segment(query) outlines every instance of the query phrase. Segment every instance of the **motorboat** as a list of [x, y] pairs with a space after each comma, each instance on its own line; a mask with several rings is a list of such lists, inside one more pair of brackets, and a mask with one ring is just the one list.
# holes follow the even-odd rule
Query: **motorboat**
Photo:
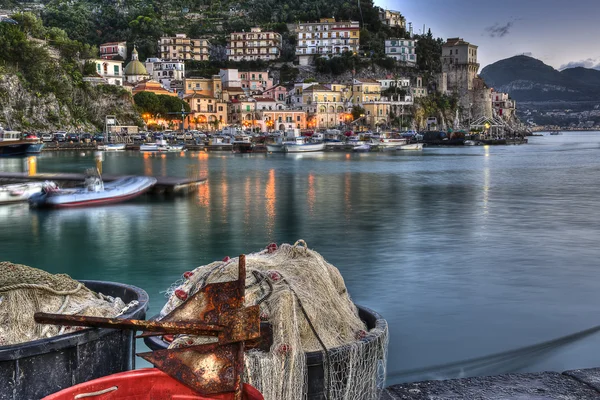
[[103, 205], [123, 202], [134, 198], [142, 194], [151, 188], [157, 181], [155, 177], [136, 176], [123, 177], [105, 184], [99, 174], [92, 174], [85, 179], [84, 187], [80, 188], [66, 189], [60, 189], [54, 183], [46, 182], [43, 184], [41, 192], [34, 194], [29, 198], [29, 202], [32, 207], [64, 208]]
[[391, 147], [395, 148], [399, 147], [408, 143], [408, 139], [404, 138], [381, 138], [379, 139], [373, 139], [371, 140], [371, 144], [380, 147]]
[[399, 146], [399, 150], [414, 150], [418, 151], [419, 150], [423, 150], [423, 143], [409, 143], [407, 144], [406, 144]]
[[472, 140], [465, 140], [464, 143], [465, 146], [475, 146], [476, 144], [476, 142]]
[[140, 152], [178, 152], [185, 151], [184, 144], [170, 144], [164, 139], [159, 139], [154, 143], [148, 144], [144, 144], [140, 146]]
[[11, 131], [5, 130], [0, 126], [0, 156], [20, 156], [28, 154], [32, 150], [31, 152], [39, 152], [43, 146], [38, 137], [32, 135], [24, 137], [22, 133], [18, 131]]
[[283, 152], [288, 153], [296, 153], [313, 152], [324, 151], [326, 146], [324, 142], [308, 142], [305, 137], [297, 137], [294, 142], [287, 142], [283, 143]]
[[274, 143], [270, 144], [267, 144], [266, 147], [267, 148], [267, 152], [272, 153], [283, 153], [284, 151], [284, 144], [282, 143]]
[[122, 151], [126, 150], [126, 144], [124, 143], [110, 143], [108, 144], [99, 145], [97, 150], [110, 151]]
[[0, 204], [4, 204], [11, 203], [27, 201], [33, 194], [40, 193], [44, 184], [41, 182], [27, 182], [23, 183], [8, 184], [0, 186]]
[[363, 144], [361, 145], [357, 145], [353, 147], [353, 151], [356, 152], [369, 152], [371, 149], [371, 145], [369, 144]]

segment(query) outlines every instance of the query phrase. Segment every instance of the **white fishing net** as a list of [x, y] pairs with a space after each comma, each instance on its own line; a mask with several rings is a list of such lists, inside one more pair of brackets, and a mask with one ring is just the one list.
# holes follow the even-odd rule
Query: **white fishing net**
[[46, 338], [83, 329], [82, 327], [69, 327], [52, 325], [38, 324], [34, 321], [33, 314], [39, 312], [106, 317], [115, 317], [128, 308], [120, 298], [114, 298], [93, 292], [77, 281], [64, 274], [54, 275], [39, 269], [8, 262], [0, 262], [0, 346], [16, 344], [34, 340]]
[[[311, 385], [311, 398], [373, 400], [378, 399], [384, 385], [388, 338], [387, 324], [368, 330], [364, 322], [359, 318], [357, 309], [351, 300], [339, 271], [316, 252], [308, 249], [302, 240], [293, 245], [285, 244], [278, 248], [274, 244], [260, 252], [246, 255], [246, 306], [260, 304], [261, 320], [270, 322], [273, 329], [273, 343], [269, 352], [250, 350], [246, 352], [245, 381], [260, 390], [266, 400], [290, 400], [306, 398]], [[159, 317], [163, 317], [206, 284], [236, 280], [238, 276], [238, 258], [205, 264], [186, 274], [183, 279], [175, 283], [168, 291], [169, 298]], [[321, 352], [324, 375], [321, 383], [317, 377], [308, 382], [307, 352]], [[198, 337], [178, 336], [171, 343], [170, 348], [205, 343], [215, 339]]]

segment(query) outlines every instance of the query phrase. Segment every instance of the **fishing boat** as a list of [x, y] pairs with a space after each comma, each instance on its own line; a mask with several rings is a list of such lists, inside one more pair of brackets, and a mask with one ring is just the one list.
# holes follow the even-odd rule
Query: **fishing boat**
[[36, 136], [30, 135], [24, 138], [22, 133], [18, 131], [11, 131], [5, 130], [0, 126], [0, 156], [19, 156], [26, 155], [30, 149], [40, 151], [43, 145]]
[[185, 151], [183, 144], [178, 144], [170, 145], [166, 140], [162, 139], [158, 139], [155, 143], [151, 144], [145, 144], [140, 146], [140, 152], [178, 152]]
[[19, 183], [11, 184], [0, 186], [0, 204], [12, 203], [26, 201], [34, 194], [42, 192], [43, 182], [30, 182], [28, 183]]
[[98, 146], [98, 150], [109, 151], [123, 151], [127, 148], [125, 143], [110, 143], [108, 144], [100, 145]]
[[297, 153], [312, 152], [325, 151], [325, 143], [321, 142], [308, 142], [305, 137], [297, 137], [294, 142], [287, 142], [283, 143], [283, 152], [288, 153]]
[[407, 144], [402, 145], [397, 149], [402, 150], [414, 150], [418, 151], [419, 150], [423, 150], [423, 143], [409, 143]]
[[59, 189], [54, 183], [44, 183], [41, 192], [33, 195], [29, 199], [29, 203], [33, 207], [63, 208], [102, 205], [118, 203], [132, 199], [142, 194], [152, 187], [157, 182], [156, 178], [141, 176], [133, 176], [121, 178], [105, 184], [99, 174], [90, 174], [85, 180], [83, 188], [65, 189]]

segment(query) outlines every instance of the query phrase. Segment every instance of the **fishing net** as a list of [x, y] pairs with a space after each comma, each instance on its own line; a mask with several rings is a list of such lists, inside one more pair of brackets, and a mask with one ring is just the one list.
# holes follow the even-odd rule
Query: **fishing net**
[[[273, 244], [263, 251], [246, 255], [246, 306], [259, 304], [261, 321], [269, 321], [273, 329], [273, 343], [269, 352], [254, 349], [246, 351], [244, 380], [261, 391], [266, 400], [290, 400], [307, 398], [308, 372], [306, 352], [321, 352], [324, 372], [324, 386], [322, 398], [333, 399], [378, 399], [384, 384], [388, 338], [387, 325], [369, 330], [359, 317], [357, 309], [351, 300], [339, 271], [316, 252], [308, 249], [303, 240], [294, 245], [284, 244], [278, 248]], [[159, 317], [163, 317], [206, 284], [236, 280], [238, 276], [238, 258], [209, 263], [185, 274], [183, 279], [175, 283], [168, 291], [169, 298]], [[172, 341], [170, 348], [201, 344], [212, 342], [215, 338], [195, 337], [181, 335]]]
[[50, 337], [85, 328], [48, 325], [35, 323], [33, 316], [35, 312], [41, 312], [106, 317], [115, 317], [128, 308], [120, 298], [114, 298], [93, 292], [77, 281], [64, 274], [53, 274], [34, 268], [9, 262], [0, 262], [0, 346], [10, 345]]

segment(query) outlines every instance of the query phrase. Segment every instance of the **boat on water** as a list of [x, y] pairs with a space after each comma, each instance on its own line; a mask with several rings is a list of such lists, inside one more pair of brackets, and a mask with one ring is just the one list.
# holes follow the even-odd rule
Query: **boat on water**
[[27, 201], [31, 196], [42, 191], [44, 183], [40, 182], [26, 182], [24, 183], [19, 183], [4, 185], [0, 186], [0, 204], [4, 204]]
[[126, 150], [126, 144], [124, 143], [109, 143], [107, 144], [99, 145], [97, 150], [110, 151], [122, 151]]
[[283, 143], [283, 152], [288, 153], [296, 153], [315, 152], [324, 151], [326, 146], [324, 142], [310, 142], [304, 137], [297, 137], [294, 142], [287, 142]]
[[60, 189], [53, 183], [44, 183], [41, 192], [34, 194], [29, 198], [29, 202], [32, 207], [64, 208], [90, 206], [111, 204], [123, 202], [134, 198], [142, 194], [152, 187], [157, 182], [156, 178], [141, 176], [133, 176], [121, 178], [105, 184], [99, 174], [92, 174], [85, 179], [84, 187], [80, 188], [66, 189]]
[[250, 136], [240, 136], [242, 137], [238, 137], [233, 141], [232, 146], [232, 152], [235, 153], [252, 153], [254, 149], [254, 143], [252, 143], [251, 138]]
[[144, 144], [140, 146], [140, 152], [178, 152], [185, 151], [184, 144], [169, 144], [166, 140], [162, 139], [158, 139], [155, 143], [149, 144]]
[[371, 145], [369, 144], [363, 144], [361, 145], [357, 145], [353, 147], [353, 151], [356, 152], [369, 152], [371, 149]]
[[554, 131], [550, 132], [550, 135], [562, 135], [562, 132], [560, 131]]
[[413, 150], [411, 151], [416, 151], [423, 150], [423, 143], [409, 143], [407, 144], [406, 144], [399, 146], [398, 150], [408, 151]]
[[5, 130], [0, 126], [0, 157], [5, 156], [20, 156], [33, 153], [39, 153], [44, 145], [40, 140], [40, 139], [33, 135], [24, 136], [20, 131], [11, 131]]

